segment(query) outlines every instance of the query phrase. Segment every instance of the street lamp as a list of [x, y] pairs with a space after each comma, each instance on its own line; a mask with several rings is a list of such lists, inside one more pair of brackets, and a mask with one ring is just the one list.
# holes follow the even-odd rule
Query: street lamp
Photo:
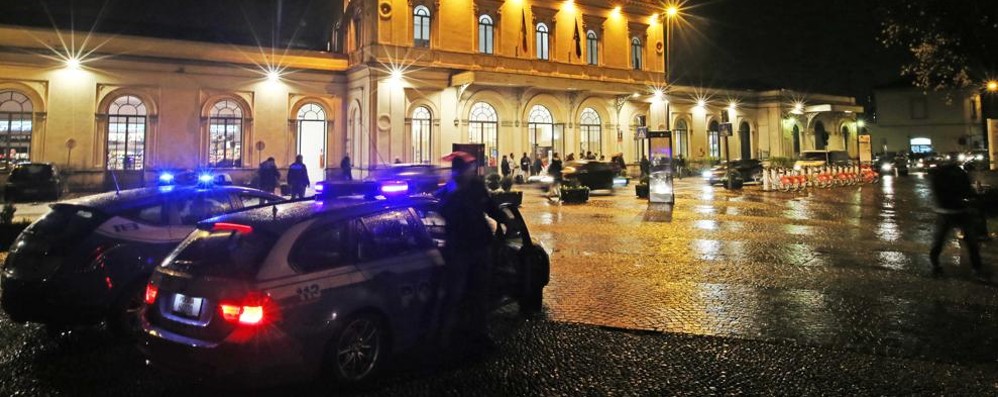
[[998, 81], [994, 80], [991, 80], [986, 83], [986, 90], [993, 93], [998, 91]]

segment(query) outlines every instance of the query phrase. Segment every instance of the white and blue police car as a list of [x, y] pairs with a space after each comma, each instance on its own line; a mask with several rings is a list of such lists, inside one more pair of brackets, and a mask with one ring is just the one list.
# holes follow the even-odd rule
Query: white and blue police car
[[254, 189], [232, 186], [215, 186], [202, 184], [189, 186], [165, 186], [108, 192], [52, 204], [50, 211], [26, 228], [12, 244], [0, 275], [1, 288], [0, 305], [13, 321], [44, 323], [53, 331], [69, 326], [95, 324], [106, 320], [110, 330], [129, 337], [139, 330], [138, 315], [148, 277], [157, 264], [194, 230], [198, 221], [225, 213], [281, 201], [281, 197]]
[[[408, 196], [405, 186], [394, 182], [377, 188], [372, 182], [323, 184], [323, 195], [313, 202], [301, 201], [263, 207], [205, 220], [154, 272], [145, 291], [144, 334], [139, 346], [153, 365], [191, 377], [238, 382], [288, 380], [314, 377], [348, 384], [369, 381], [396, 352], [408, 350], [436, 329], [435, 315], [443, 292], [441, 280], [449, 271], [441, 256], [444, 221], [437, 211], [438, 202], [430, 196]], [[495, 263], [490, 292], [495, 308], [518, 300], [521, 313], [541, 311], [542, 292], [549, 278], [549, 258], [545, 249], [532, 239], [516, 207], [500, 206], [503, 222], [495, 225]], [[367, 192], [354, 197], [339, 197], [357, 192], [356, 187]]]

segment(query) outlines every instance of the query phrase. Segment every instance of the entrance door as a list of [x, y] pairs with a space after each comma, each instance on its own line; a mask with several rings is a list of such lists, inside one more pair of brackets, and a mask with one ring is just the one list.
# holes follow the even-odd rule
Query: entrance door
[[751, 139], [750, 128], [747, 123], [741, 123], [739, 130], [739, 138], [741, 149], [741, 159], [746, 160], [752, 158], [751, 153]]
[[308, 172], [309, 180], [314, 184], [325, 180], [325, 154], [326, 150], [325, 129], [326, 123], [323, 121], [304, 120], [300, 121], [298, 142], [299, 144], [298, 153], [303, 156], [303, 161], [307, 168]]

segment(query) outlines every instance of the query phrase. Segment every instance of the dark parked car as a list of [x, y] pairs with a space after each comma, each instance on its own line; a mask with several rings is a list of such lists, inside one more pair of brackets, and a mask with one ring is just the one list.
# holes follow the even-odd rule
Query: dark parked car
[[727, 178], [730, 169], [734, 169], [740, 173], [742, 179], [746, 182], [756, 182], [762, 179], [763, 166], [760, 160], [751, 159], [745, 160], [736, 160], [719, 164], [708, 170], [703, 172], [703, 178], [711, 185], [724, 182]]
[[437, 191], [446, 181], [446, 170], [429, 164], [394, 164], [386, 168], [376, 170], [372, 176], [368, 179], [373, 181], [398, 182], [406, 182], [408, 193], [432, 193]]
[[[348, 384], [371, 380], [399, 352], [405, 352], [439, 332], [439, 322], [427, 320], [427, 315], [439, 309], [441, 281], [451, 276], [452, 268], [445, 266], [439, 251], [443, 244], [445, 224], [437, 201], [425, 196], [378, 199], [373, 192], [354, 197], [329, 196], [339, 192], [350, 193], [346, 181], [326, 186], [316, 202], [291, 202], [218, 217], [203, 222], [154, 272], [144, 293], [143, 340], [140, 346], [152, 364], [197, 378], [253, 384], [316, 377]], [[549, 258], [546, 250], [532, 238], [516, 207], [502, 206], [502, 222], [495, 225], [496, 242], [489, 295], [495, 308], [516, 301], [522, 313], [538, 313], [542, 308], [543, 290], [549, 280]]]
[[586, 186], [591, 190], [604, 190], [613, 188], [615, 172], [613, 167], [609, 162], [589, 161], [582, 160], [569, 162], [565, 166], [563, 172], [563, 177], [565, 181], [577, 180], [582, 186]]
[[62, 195], [62, 182], [57, 167], [50, 163], [22, 163], [17, 165], [12, 169], [5, 186], [4, 194], [7, 201], [17, 201], [30, 198], [55, 201]]
[[16, 322], [34, 322], [50, 325], [54, 331], [66, 326], [95, 324], [105, 319], [112, 330], [126, 337], [138, 327], [136, 316], [148, 277], [156, 265], [195, 229], [195, 224], [203, 219], [253, 206], [282, 201], [281, 197], [258, 190], [232, 186], [165, 186], [104, 193], [52, 204], [51, 211], [33, 223], [15, 240], [2, 268], [0, 306]]

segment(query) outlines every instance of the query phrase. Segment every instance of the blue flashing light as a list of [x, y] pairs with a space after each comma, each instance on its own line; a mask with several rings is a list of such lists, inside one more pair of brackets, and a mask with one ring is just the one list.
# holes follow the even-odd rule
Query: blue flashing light
[[167, 172], [163, 172], [165, 173], [160, 174], [158, 178], [159, 182], [162, 184], [171, 184], [174, 182], [175, 176], [171, 173]]
[[211, 183], [214, 179], [214, 178], [211, 174], [203, 173], [205, 174], [200, 174], [198, 177], [198, 181], [201, 183], [206, 184]]
[[408, 191], [408, 184], [405, 182], [384, 182], [380, 187], [381, 193], [386, 196], [395, 195], [406, 194]]
[[314, 189], [316, 194], [320, 194], [324, 191], [325, 187], [326, 186], [322, 183], [317, 183]]

